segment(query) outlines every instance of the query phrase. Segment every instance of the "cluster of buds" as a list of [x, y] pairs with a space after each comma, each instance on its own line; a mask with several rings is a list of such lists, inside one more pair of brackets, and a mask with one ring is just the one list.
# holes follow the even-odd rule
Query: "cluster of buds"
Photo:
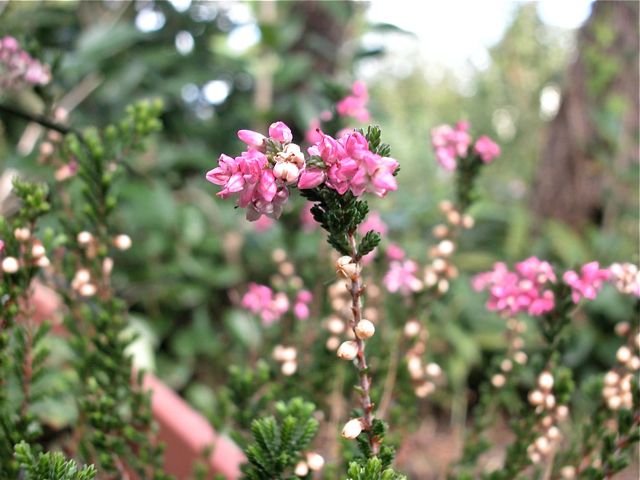
[[[99, 247], [99, 241], [90, 231], [81, 231], [76, 236], [76, 241], [84, 251], [86, 258], [91, 259], [95, 258], [97, 256]], [[125, 234], [118, 234], [111, 239], [113, 246], [118, 250], [125, 251], [131, 248], [132, 244], [131, 238]]]
[[434, 392], [443, 375], [442, 368], [436, 362], [430, 362], [425, 365], [422, 358], [426, 350], [426, 343], [429, 337], [428, 330], [416, 319], [411, 319], [405, 323], [404, 330], [404, 335], [407, 340], [413, 342], [411, 346], [408, 350], [405, 357], [408, 371], [412, 381], [415, 395], [420, 398], [425, 398]]
[[296, 318], [300, 320], [306, 320], [310, 315], [310, 305], [313, 299], [313, 296], [310, 291], [304, 289], [304, 284], [303, 280], [297, 273], [294, 263], [289, 260], [285, 250], [281, 248], [276, 248], [272, 253], [272, 258], [278, 267], [278, 272], [271, 277], [270, 282], [273, 287], [279, 290], [295, 292], [292, 302], [293, 306], [293, 313]]
[[[463, 161], [469, 158], [469, 148], [473, 142], [472, 136], [468, 133], [470, 126], [468, 122], [464, 121], [460, 121], [453, 127], [446, 125], [440, 125], [431, 130], [431, 141], [436, 157], [438, 163], [447, 171], [454, 171], [458, 166], [458, 161]], [[475, 143], [473, 148], [471, 160], [477, 159], [477, 161], [487, 164], [491, 163], [494, 159], [500, 155], [500, 147], [487, 136], [480, 136]]]
[[46, 85], [51, 79], [51, 74], [48, 66], [31, 57], [26, 51], [22, 49], [18, 41], [14, 37], [6, 36], [0, 39], [0, 91], [18, 88], [24, 85]]
[[324, 466], [325, 461], [323, 457], [316, 452], [306, 452], [304, 455], [305, 458], [297, 463], [294, 470], [294, 474], [299, 477], [307, 477], [310, 471], [320, 471]]
[[500, 362], [500, 372], [493, 375], [491, 379], [492, 385], [496, 388], [502, 388], [506, 383], [508, 374], [512, 371], [515, 365], [522, 365], [526, 364], [528, 360], [528, 356], [522, 349], [524, 342], [521, 335], [526, 331], [526, 324], [515, 318], [509, 318], [506, 323], [506, 334], [508, 347], [506, 357]]
[[281, 364], [281, 371], [284, 376], [292, 376], [297, 370], [297, 349], [292, 346], [285, 346], [279, 344], [275, 346], [272, 354], [275, 361]]
[[557, 405], [555, 397], [552, 392], [554, 384], [554, 378], [551, 372], [545, 370], [538, 375], [537, 382], [537, 388], [530, 392], [528, 398], [530, 404], [536, 407], [536, 413], [542, 416], [535, 429], [541, 434], [527, 448], [528, 456], [532, 463], [538, 464], [553, 451], [563, 437], [557, 424], [567, 419], [569, 412], [567, 405]]
[[[78, 170], [78, 162], [73, 158], [66, 162], [59, 156], [54, 154], [59, 148], [63, 140], [63, 135], [58, 131], [50, 129], [47, 130], [46, 139], [39, 145], [39, 151], [38, 162], [42, 164], [49, 164], [56, 168], [54, 175], [56, 181], [61, 182], [75, 176]], [[57, 107], [53, 113], [53, 118], [56, 123], [64, 125], [68, 122], [69, 113], [64, 107]]]
[[91, 297], [95, 295], [97, 291], [97, 287], [96, 282], [92, 279], [90, 270], [86, 268], [81, 268], [76, 271], [71, 283], [71, 288], [81, 296], [84, 297]]
[[431, 260], [430, 264], [425, 267], [424, 274], [424, 283], [427, 288], [435, 288], [437, 292], [441, 295], [447, 292], [449, 288], [450, 281], [458, 276], [458, 269], [451, 263], [450, 258], [456, 249], [456, 238], [460, 228], [471, 229], [474, 224], [473, 218], [467, 214], [463, 214], [455, 208], [452, 202], [445, 200], [440, 203], [439, 208], [446, 218], [446, 223], [439, 224], [433, 227], [432, 233], [439, 243], [430, 249], [429, 254]]
[[[10, 274], [14, 274], [18, 272], [21, 265], [33, 265], [44, 269], [50, 265], [50, 261], [46, 254], [46, 250], [42, 243], [37, 239], [33, 237], [30, 229], [26, 227], [20, 227], [13, 230], [14, 237], [21, 245], [21, 254], [17, 257], [8, 255], [3, 258], [1, 264], [2, 273]], [[4, 242], [0, 241], [0, 255], [4, 250]]]
[[603, 397], [607, 405], [611, 410], [628, 409], [633, 409], [633, 380], [640, 368], [640, 332], [633, 333], [631, 327], [628, 323], [624, 322], [617, 325], [616, 333], [627, 338], [627, 343], [619, 348], [616, 353], [616, 359], [619, 364], [604, 375]]
[[[359, 350], [358, 340], [346, 340], [340, 344], [337, 350], [337, 356], [342, 359], [347, 360], [353, 360], [358, 356]], [[375, 333], [375, 325], [370, 320], [362, 319], [354, 327], [353, 332], [355, 332], [355, 337], [361, 340], [365, 340], [371, 338]]]
[[610, 277], [609, 279], [620, 293], [640, 297], [640, 271], [635, 264], [627, 263], [614, 263], [609, 268]]

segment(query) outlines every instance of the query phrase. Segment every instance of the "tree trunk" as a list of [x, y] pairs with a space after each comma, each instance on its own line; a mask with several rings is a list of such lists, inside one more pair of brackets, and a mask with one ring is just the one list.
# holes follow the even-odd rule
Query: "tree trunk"
[[597, 1], [593, 6], [591, 17], [578, 33], [576, 59], [568, 68], [560, 109], [557, 116], [550, 124], [532, 199], [532, 207], [538, 218], [554, 218], [565, 222], [577, 230], [594, 223], [606, 229], [614, 229], [623, 213], [633, 212], [637, 223], [638, 193], [637, 166], [639, 162], [638, 142], [639, 114], [638, 79], [639, 5], [636, 1], [614, 2]]

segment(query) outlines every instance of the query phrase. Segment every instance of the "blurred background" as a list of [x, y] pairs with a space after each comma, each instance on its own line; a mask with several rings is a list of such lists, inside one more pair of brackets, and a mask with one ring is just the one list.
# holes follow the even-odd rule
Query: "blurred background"
[[[545, 1], [541, 2], [426, 2], [408, 1], [338, 2], [124, 1], [108, 0], [86, 2], [0, 1], [0, 30], [15, 36], [55, 69], [51, 93], [69, 108], [71, 125], [105, 124], [116, 119], [126, 105], [139, 98], [160, 97], [165, 101], [164, 128], [144, 155], [130, 162], [127, 177], [120, 185], [119, 227], [133, 238], [132, 252], [122, 253], [114, 282], [131, 306], [131, 320], [143, 337], [139, 346], [148, 367], [215, 421], [217, 409], [216, 386], [224, 382], [227, 364], [254, 359], [265, 334], [254, 319], [234, 306], [249, 281], [267, 281], [273, 270], [271, 251], [284, 246], [308, 284], [320, 270], [323, 279], [331, 277], [331, 266], [304, 266], [314, 260], [322, 234], [299, 228], [295, 201], [281, 223], [249, 224], [230, 202], [220, 201], [204, 178], [222, 152], [232, 154], [242, 149], [235, 132], [242, 127], [263, 131], [274, 120], [291, 124], [298, 139], [331, 103], [336, 91], [346, 93], [355, 79], [364, 80], [369, 87], [371, 123], [381, 125], [384, 140], [392, 145], [392, 156], [400, 161], [399, 190], [373, 206], [389, 226], [388, 239], [403, 246], [412, 258], [425, 260], [431, 226], [440, 221], [437, 202], [453, 195], [451, 177], [436, 166], [428, 133], [436, 125], [468, 119], [474, 136], [488, 134], [502, 146], [502, 155], [480, 178], [481, 199], [472, 209], [477, 227], [463, 237], [455, 262], [463, 273], [445, 303], [432, 314], [440, 318], [441, 351], [452, 398], [484, 380], [487, 359], [504, 349], [502, 321], [484, 312], [482, 295], [470, 291], [469, 275], [490, 268], [495, 261], [515, 262], [534, 254], [568, 268], [595, 259], [606, 265], [616, 261], [638, 262], [638, 2]], [[565, 362], [580, 377], [609, 365], [619, 342], [612, 333], [615, 322], [636, 318], [633, 303], [622, 300], [610, 289], [587, 308], [591, 320], [573, 332]], [[37, 146], [29, 138], [22, 120], [2, 116], [0, 135], [0, 165], [36, 178], [51, 179], [53, 169], [39, 164]], [[40, 98], [25, 90], [8, 101], [36, 113], [43, 108]]]

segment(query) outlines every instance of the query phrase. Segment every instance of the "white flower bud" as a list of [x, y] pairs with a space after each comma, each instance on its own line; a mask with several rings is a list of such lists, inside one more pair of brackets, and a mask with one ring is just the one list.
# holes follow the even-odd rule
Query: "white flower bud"
[[528, 398], [530, 404], [534, 406], [538, 406], [542, 404], [543, 403], [545, 398], [543, 393], [539, 390], [534, 390], [529, 393]]
[[80, 284], [84, 284], [90, 281], [90, 273], [88, 269], [83, 268], [78, 270], [77, 270], [74, 276], [74, 280], [78, 282]]
[[32, 248], [32, 256], [37, 259], [41, 258], [42, 257], [46, 254], [46, 250], [43, 245], [39, 243], [35, 243]]
[[469, 229], [473, 228], [475, 221], [473, 217], [467, 214], [465, 214], [462, 218], [462, 226], [467, 229]]
[[18, 260], [14, 257], [7, 257], [3, 259], [2, 264], [2, 268], [3, 272], [10, 274], [16, 273], [19, 269], [19, 264]]
[[358, 437], [362, 431], [363, 427], [362, 420], [358, 418], [359, 419], [352, 419], [347, 422], [344, 426], [342, 430], [342, 434], [343, 438], [350, 439], [354, 439]]
[[337, 352], [337, 356], [342, 359], [347, 360], [351, 360], [355, 359], [358, 353], [358, 345], [356, 341], [350, 340], [342, 343], [339, 347]]
[[550, 448], [549, 440], [544, 436], [540, 436], [542, 437], [538, 437], [535, 441], [535, 446], [538, 451], [543, 454], [545, 454], [549, 452]]
[[508, 372], [512, 370], [513, 366], [513, 364], [511, 360], [509, 359], [504, 359], [501, 363], [501, 370], [505, 372]]
[[542, 459], [541, 455], [538, 452], [534, 451], [529, 454], [529, 458], [533, 464], [539, 464]]
[[564, 466], [560, 471], [561, 478], [565, 480], [571, 480], [575, 478], [576, 474], [576, 470], [574, 466]]
[[547, 434], [548, 438], [555, 441], [556, 440], [560, 439], [561, 435], [561, 433], [559, 429], [555, 426], [552, 426], [548, 429]]
[[295, 361], [297, 357], [297, 350], [295, 347], [291, 346], [292, 347], [284, 347], [281, 352], [281, 361], [286, 362]]
[[90, 232], [86, 231], [82, 231], [77, 234], [77, 242], [81, 245], [87, 245], [93, 241], [93, 236]]
[[559, 405], [556, 409], [556, 417], [560, 420], [564, 420], [568, 418], [569, 414], [569, 410], [567, 406], [565, 405]]
[[115, 247], [120, 250], [125, 251], [123, 250], [128, 250], [132, 245], [132, 241], [130, 237], [128, 235], [124, 234], [120, 234], [115, 237], [113, 241]]
[[612, 410], [618, 410], [622, 404], [622, 400], [618, 394], [607, 399], [607, 403], [608, 407]]
[[527, 363], [528, 358], [526, 353], [522, 351], [518, 351], [514, 353], [514, 359], [518, 364], [523, 365]]
[[408, 321], [407, 322], [404, 327], [404, 333], [405, 337], [410, 338], [416, 337], [415, 336], [419, 333], [421, 329], [421, 325], [420, 324], [417, 320], [413, 319]]
[[325, 461], [323, 457], [319, 454], [315, 452], [306, 452], [306, 461], [309, 467], [313, 471], [319, 471], [324, 467]]
[[294, 374], [296, 372], [297, 368], [297, 363], [294, 359], [294, 361], [286, 361], [282, 364], [281, 369], [282, 374], [286, 376], [290, 376]]
[[640, 370], [640, 357], [634, 355], [626, 364], [629, 369], [635, 371]]
[[504, 386], [506, 382], [506, 377], [502, 374], [494, 374], [491, 380], [492, 385], [497, 388], [500, 388]]
[[50, 261], [48, 257], [44, 256], [40, 257], [35, 264], [41, 268], [47, 268], [49, 265], [50, 267]]
[[442, 294], [446, 293], [449, 289], [450, 284], [449, 284], [448, 280], [444, 279], [441, 279], [438, 283], [437, 288], [439, 293]]
[[346, 278], [351, 279], [358, 274], [358, 264], [354, 263], [352, 257], [348, 256], [341, 256], [335, 263], [337, 274], [342, 277]]
[[326, 348], [329, 350], [336, 350], [340, 345], [340, 341], [339, 337], [331, 336], [327, 339], [326, 344]]
[[437, 224], [439, 225], [434, 226], [432, 230], [434, 237], [439, 238], [445, 238], [449, 231], [447, 226], [443, 224]]
[[624, 336], [628, 334], [631, 328], [629, 322], [620, 322], [615, 325], [614, 329], [615, 333], [619, 336]]
[[438, 248], [439, 251], [442, 256], [448, 256], [452, 254], [454, 252], [455, 248], [455, 244], [450, 240], [444, 240], [439, 243]]
[[439, 204], [439, 208], [441, 212], [446, 213], [452, 210], [454, 207], [452, 202], [448, 200], [441, 200]]
[[451, 211], [447, 213], [447, 220], [450, 224], [455, 226], [460, 225], [461, 221], [461, 216], [459, 212], [455, 210], [451, 210]]
[[425, 373], [430, 376], [435, 378], [439, 377], [442, 373], [442, 369], [441, 368], [437, 363], [434, 362], [428, 363], [425, 368]]
[[621, 346], [618, 350], [616, 354], [617, 359], [620, 363], [625, 364], [629, 361], [632, 355], [632, 353], [630, 349], [626, 346]]
[[441, 258], [437, 258], [433, 260], [432, 264], [432, 268], [437, 272], [441, 272], [445, 271], [447, 267], [447, 261]]
[[554, 408], [556, 404], [556, 400], [554, 395], [550, 394], [549, 394], [545, 397], [544, 401], [545, 407], [550, 410]]
[[554, 383], [554, 379], [552, 375], [549, 371], [543, 371], [538, 378], [538, 386], [541, 390], [546, 391], [550, 391], [553, 387]]
[[426, 287], [431, 287], [435, 285], [438, 281], [438, 276], [434, 269], [431, 267], [426, 267], [424, 273], [424, 283]]
[[79, 289], [79, 294], [84, 297], [90, 297], [94, 295], [97, 291], [97, 289], [95, 285], [90, 283], [87, 283], [82, 285]]
[[375, 331], [375, 325], [370, 321], [365, 319], [361, 319], [358, 323], [355, 328], [355, 332], [358, 338], [362, 339], [366, 339], [370, 338], [374, 335]]
[[434, 383], [429, 381], [425, 381], [416, 387], [414, 391], [417, 397], [422, 398], [426, 398], [427, 396], [435, 391], [435, 385]]
[[102, 267], [102, 271], [103, 275], [108, 277], [111, 273], [112, 272], [114, 263], [112, 258], [108, 257], [106, 257], [103, 261]]
[[273, 250], [272, 255], [272, 260], [277, 263], [280, 263], [285, 261], [287, 257], [286, 251], [281, 248], [277, 248]]
[[31, 235], [31, 230], [30, 232], [29, 228], [23, 227], [25, 228], [16, 228], [14, 231], [14, 235], [17, 241], [24, 242], [28, 241]]
[[307, 464], [305, 461], [301, 461], [296, 464], [294, 471], [294, 474], [299, 477], [304, 477], [308, 475], [309, 469]]

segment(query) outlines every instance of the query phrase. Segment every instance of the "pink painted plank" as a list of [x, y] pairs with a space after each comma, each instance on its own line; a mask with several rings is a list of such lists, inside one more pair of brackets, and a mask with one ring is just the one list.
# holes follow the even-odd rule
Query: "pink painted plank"
[[245, 462], [245, 457], [239, 447], [229, 439], [215, 432], [206, 418], [196, 411], [171, 389], [150, 373], [146, 373], [144, 380], [144, 386], [152, 391], [152, 405], [153, 415], [159, 426], [159, 440], [165, 444], [165, 466], [166, 472], [176, 476], [177, 480], [190, 479], [193, 472], [193, 464], [204, 459], [202, 452], [207, 448], [212, 446], [213, 450], [207, 460], [212, 471], [218, 474], [222, 474], [229, 480], [237, 480], [240, 476], [240, 465]]

